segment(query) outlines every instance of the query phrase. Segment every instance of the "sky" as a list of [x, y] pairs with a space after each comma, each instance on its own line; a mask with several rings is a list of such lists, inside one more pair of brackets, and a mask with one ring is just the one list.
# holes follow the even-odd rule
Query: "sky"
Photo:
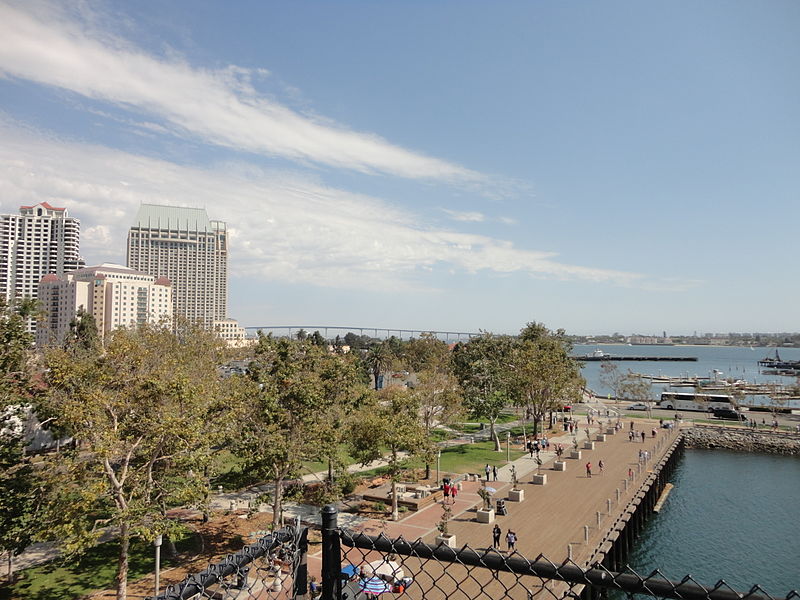
[[230, 234], [229, 315], [245, 326], [316, 325], [513, 333], [532, 320], [575, 334], [798, 331], [800, 180], [800, 4], [794, 0], [516, 2], [440, 1], [143, 1], [0, 1], [0, 212], [16, 214], [19, 206], [48, 201], [82, 221], [81, 251], [88, 265], [125, 261], [126, 236], [141, 202], [206, 208], [211, 219], [226, 221]]

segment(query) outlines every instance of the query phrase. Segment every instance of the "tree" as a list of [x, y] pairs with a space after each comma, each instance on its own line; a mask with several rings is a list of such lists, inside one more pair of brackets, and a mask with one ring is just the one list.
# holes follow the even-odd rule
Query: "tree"
[[394, 362], [395, 356], [387, 342], [382, 342], [375, 346], [368, 351], [364, 360], [365, 364], [373, 378], [374, 382], [374, 388], [376, 391], [380, 388], [379, 384], [381, 374], [392, 366]]
[[135, 329], [118, 329], [111, 333], [104, 351], [81, 356], [64, 349], [54, 349], [45, 356], [47, 393], [38, 410], [52, 418], [55, 425], [78, 441], [78, 448], [49, 458], [46, 470], [50, 490], [43, 523], [55, 540], [59, 540], [67, 553], [78, 552], [97, 542], [102, 526], [114, 526], [119, 533], [120, 547], [117, 570], [117, 600], [126, 599], [129, 545], [133, 536], [151, 540], [158, 534], [172, 535], [180, 525], [166, 516], [166, 507], [202, 502], [207, 498], [208, 482], [204, 477], [212, 454], [211, 445], [220, 441], [214, 428], [225, 422], [229, 397], [216, 372], [223, 359], [220, 341], [211, 334], [185, 325], [175, 334], [156, 325], [143, 325]]
[[65, 341], [66, 347], [71, 347], [80, 352], [97, 352], [100, 346], [100, 339], [95, 319], [93, 315], [80, 306], [75, 316], [71, 321], [69, 325], [69, 336]]
[[[419, 407], [417, 399], [405, 388], [398, 386], [392, 386], [383, 390], [373, 397], [373, 401], [359, 410], [350, 430], [350, 438], [354, 456], [363, 466], [383, 457], [388, 463], [388, 473], [391, 479], [392, 493], [392, 518], [396, 521], [399, 517], [396, 485], [402, 471], [403, 453], [409, 453], [413, 455], [429, 454], [432, 448], [418, 417]], [[384, 451], [388, 447], [388, 455], [384, 457]]]
[[525, 407], [527, 413], [532, 415], [534, 420], [534, 436], [538, 430], [538, 426], [548, 412], [552, 413], [564, 404], [580, 401], [583, 383], [578, 364], [570, 355], [570, 348], [561, 331], [553, 333], [540, 324], [530, 323], [522, 331], [512, 350], [509, 360], [511, 368], [511, 383], [517, 403]]
[[350, 356], [330, 353], [326, 349], [306, 341], [274, 340], [261, 336], [257, 344], [254, 360], [249, 369], [254, 384], [247, 402], [242, 406], [240, 421], [245, 424], [235, 450], [245, 459], [245, 467], [254, 474], [272, 479], [275, 485], [273, 496], [273, 517], [276, 524], [281, 523], [284, 483], [288, 478], [299, 476], [303, 461], [325, 457], [333, 462], [338, 448], [339, 433], [337, 425], [347, 412], [345, 405], [358, 396], [357, 387], [363, 386], [358, 367]]
[[28, 333], [26, 325], [28, 319], [35, 315], [37, 308], [35, 301], [28, 299], [19, 300], [9, 305], [0, 297], [0, 415], [0, 551], [7, 554], [8, 578], [12, 579], [13, 557], [21, 552], [30, 544], [34, 531], [37, 486], [36, 475], [24, 452], [26, 440], [23, 434], [37, 390], [32, 381], [32, 336]]
[[501, 451], [501, 445], [495, 427], [496, 421], [502, 410], [510, 400], [509, 375], [509, 366], [513, 340], [508, 336], [495, 336], [490, 333], [484, 333], [467, 342], [457, 344], [453, 352], [454, 373], [462, 389], [465, 407], [478, 418], [486, 418], [490, 424], [490, 435], [494, 442], [495, 451]]

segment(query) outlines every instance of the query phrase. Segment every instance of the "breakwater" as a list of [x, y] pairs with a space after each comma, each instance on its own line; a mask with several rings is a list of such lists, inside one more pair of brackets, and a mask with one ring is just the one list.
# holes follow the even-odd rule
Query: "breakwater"
[[692, 448], [709, 449], [720, 448], [738, 451], [800, 456], [800, 435], [781, 432], [763, 431], [740, 428], [717, 426], [695, 426], [683, 432], [687, 447]]

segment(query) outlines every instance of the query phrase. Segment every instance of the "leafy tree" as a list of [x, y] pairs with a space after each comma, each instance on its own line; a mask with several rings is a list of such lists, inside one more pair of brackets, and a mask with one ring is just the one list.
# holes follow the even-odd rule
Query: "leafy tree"
[[95, 319], [93, 315], [89, 313], [81, 306], [78, 310], [75, 317], [71, 321], [69, 325], [69, 335], [65, 341], [65, 345], [79, 352], [97, 352], [100, 346], [100, 339]]
[[327, 347], [328, 344], [326, 339], [321, 335], [319, 331], [315, 331], [309, 338], [311, 343], [318, 346]]
[[305, 341], [275, 340], [260, 336], [254, 360], [249, 369], [254, 384], [246, 404], [241, 407], [243, 428], [236, 450], [245, 459], [245, 468], [257, 475], [274, 480], [273, 507], [274, 523], [281, 523], [284, 481], [300, 474], [303, 461], [325, 457], [333, 463], [337, 455], [340, 425], [347, 412], [346, 404], [358, 395], [357, 388], [363, 385], [358, 367], [353, 358], [346, 355], [328, 353], [326, 349]]
[[580, 401], [583, 380], [580, 375], [578, 364], [569, 354], [569, 345], [565, 340], [561, 331], [553, 333], [540, 324], [530, 323], [521, 333], [512, 350], [510, 358], [511, 378], [517, 402], [526, 408], [526, 412], [532, 415], [534, 420], [534, 435], [538, 430], [539, 423], [543, 422], [545, 415], [559, 408], [562, 404]]
[[[399, 517], [396, 485], [401, 473], [405, 452], [413, 455], [430, 454], [432, 449], [419, 418], [419, 404], [416, 397], [406, 388], [392, 385], [375, 395], [372, 402], [364, 406], [357, 413], [350, 431], [350, 438], [354, 456], [363, 466], [383, 457], [388, 463], [388, 473], [391, 479], [392, 493], [392, 518], [396, 521]], [[388, 448], [388, 455], [384, 456], [384, 450]]]
[[495, 428], [496, 421], [502, 410], [510, 400], [509, 367], [513, 341], [509, 336], [496, 336], [490, 333], [484, 333], [467, 342], [457, 344], [453, 352], [454, 373], [462, 389], [465, 407], [478, 418], [486, 418], [490, 424], [490, 435], [494, 441], [495, 451], [501, 451], [500, 441]]
[[12, 577], [13, 557], [21, 552], [30, 544], [34, 529], [34, 516], [37, 506], [35, 494], [37, 485], [35, 474], [24, 453], [25, 442], [24, 430], [37, 390], [32, 381], [32, 337], [27, 330], [26, 323], [37, 311], [37, 303], [30, 299], [17, 300], [10, 306], [0, 297], [0, 540], [0, 551], [7, 554], [9, 581]]
[[38, 411], [51, 417], [59, 428], [78, 441], [79, 448], [49, 458], [46, 470], [50, 491], [43, 524], [68, 553], [78, 552], [97, 542], [102, 526], [114, 526], [119, 533], [120, 549], [118, 558], [116, 598], [126, 599], [129, 547], [132, 536], [152, 540], [159, 534], [173, 535], [179, 525], [165, 516], [167, 506], [202, 503], [208, 496], [208, 480], [201, 475], [208, 472], [212, 444], [220, 442], [215, 427], [225, 422], [228, 386], [223, 386], [216, 372], [222, 358], [220, 342], [211, 334], [185, 325], [175, 334], [158, 326], [144, 325], [134, 329], [116, 329], [110, 336], [104, 351], [81, 356], [64, 349], [53, 349], [46, 357], [48, 392]]

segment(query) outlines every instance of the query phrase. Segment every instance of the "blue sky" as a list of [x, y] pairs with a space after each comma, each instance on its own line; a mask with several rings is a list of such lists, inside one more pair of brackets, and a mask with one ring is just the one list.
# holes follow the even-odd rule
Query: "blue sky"
[[514, 333], [532, 319], [574, 333], [690, 333], [694, 331], [797, 331], [800, 190], [800, 4], [793, 1], [617, 2], [140, 2], [0, 2], [0, 211], [15, 213], [19, 205], [45, 201], [64, 206], [83, 222], [82, 252], [88, 263], [125, 262], [125, 235], [141, 202], [207, 207], [210, 218], [226, 220], [231, 231], [229, 314], [245, 325], [316, 324]]

